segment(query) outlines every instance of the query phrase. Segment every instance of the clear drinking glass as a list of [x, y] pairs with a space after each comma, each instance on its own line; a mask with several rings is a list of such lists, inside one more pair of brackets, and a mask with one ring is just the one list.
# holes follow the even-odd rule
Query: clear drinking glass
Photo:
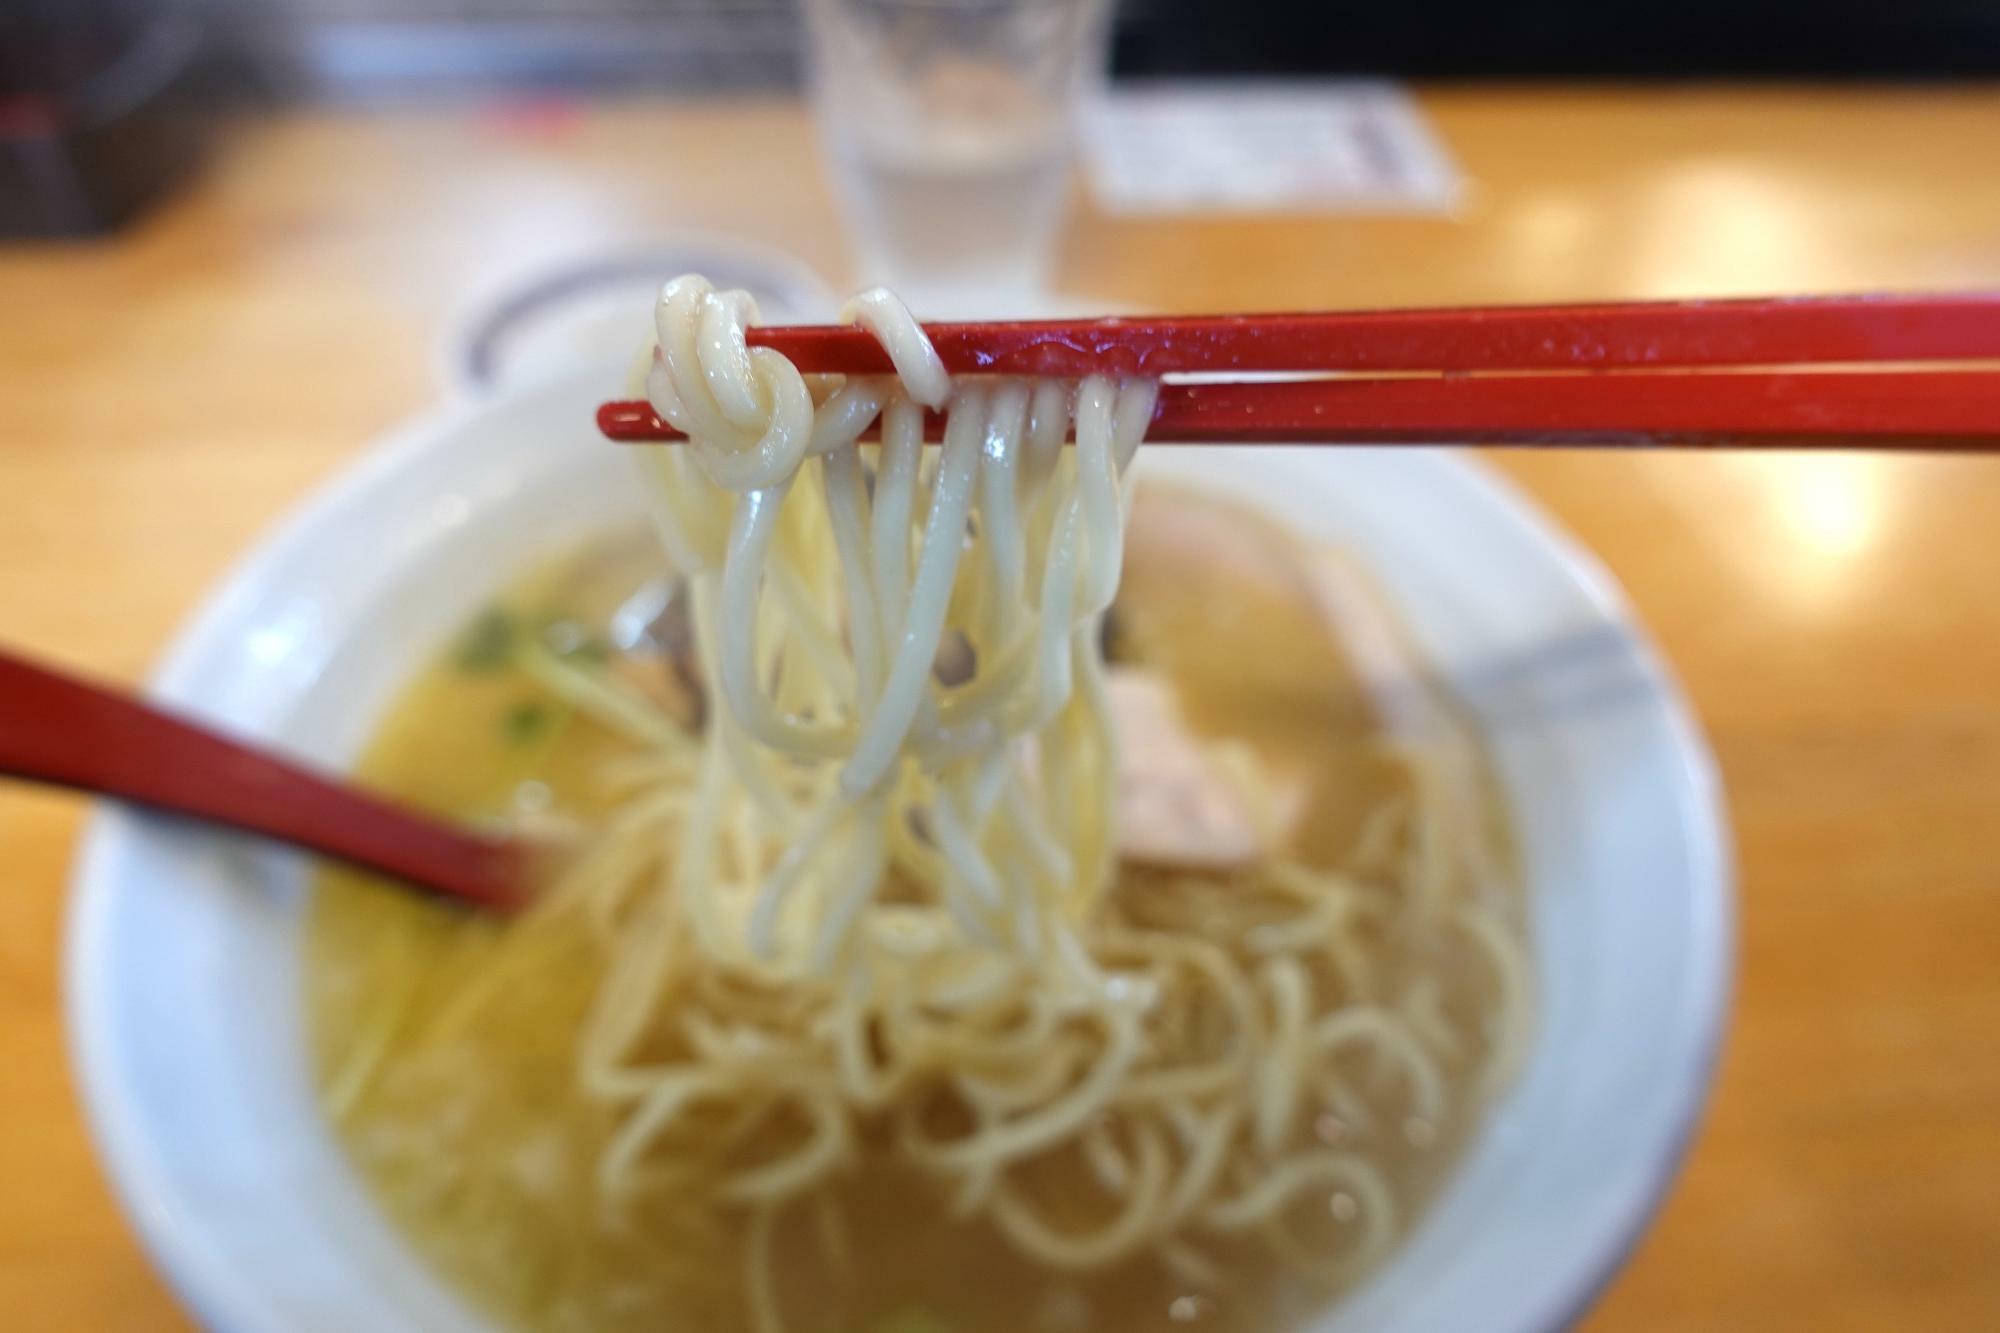
[[867, 281], [892, 284], [924, 315], [967, 315], [1029, 305], [1046, 285], [1053, 244], [1066, 202], [1077, 109], [1087, 88], [1103, 76], [1108, 25], [1106, 0], [807, 0], [815, 107], [833, 179]]

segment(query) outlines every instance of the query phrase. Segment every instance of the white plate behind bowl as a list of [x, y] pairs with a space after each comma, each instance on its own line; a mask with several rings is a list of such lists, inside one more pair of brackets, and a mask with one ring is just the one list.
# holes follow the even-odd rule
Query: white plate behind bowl
[[[1538, 1035], [1527, 1066], [1414, 1236], [1313, 1333], [1540, 1332], [1572, 1319], [1622, 1258], [1663, 1192], [1701, 1103], [1726, 1007], [1731, 944], [1726, 841], [1711, 764], [1688, 712], [1605, 576], [1488, 474], [1460, 458], [1433, 452], [1159, 449], [1145, 456], [1146, 472], [1252, 498], [1302, 530], [1346, 544], [1386, 583], [1421, 643], [1461, 689], [1495, 745], [1531, 881], [1541, 993]], [[423, 1268], [378, 1215], [319, 1118], [311, 1096], [300, 1006], [299, 950], [306, 867], [296, 856], [110, 809], [92, 822], [77, 872], [68, 972], [75, 1058], [99, 1147], [147, 1245], [200, 1318], [230, 1333], [481, 1329], [487, 1326]], [[417, 424], [297, 514], [250, 556], [179, 641], [155, 682], [162, 698], [324, 764], [350, 761], [395, 690], [470, 613], [521, 569], [639, 511], [631, 463], [591, 430], [594, 374], [503, 395]]]

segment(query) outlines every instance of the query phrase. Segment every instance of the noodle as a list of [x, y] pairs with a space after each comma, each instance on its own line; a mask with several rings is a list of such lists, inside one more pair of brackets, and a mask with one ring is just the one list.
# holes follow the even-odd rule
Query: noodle
[[[958, 1209], [1051, 1269], [1088, 1271], [1144, 1253], [1203, 1287], [1219, 1282], [1215, 1249], [1258, 1235], [1284, 1260], [1343, 1274], [1380, 1253], [1402, 1224], [1381, 1164], [1317, 1137], [1325, 1112], [1360, 1130], [1367, 1104], [1433, 1127], [1462, 1112], [1447, 1083], [1497, 1089], [1519, 1052], [1528, 1021], [1527, 966], [1510, 925], [1479, 897], [1491, 861], [1456, 778], [1412, 747], [1413, 797], [1377, 809], [1347, 870], [1313, 868], [1288, 860], [1260, 813], [1265, 858], [1230, 875], [1160, 874], [1120, 883], [1113, 834], [1117, 768], [1101, 645], [1103, 619], [1121, 582], [1129, 466], [1153, 409], [1152, 382], [1095, 375], [1078, 383], [951, 377], [908, 312], [884, 291], [859, 296], [846, 313], [882, 343], [895, 377], [805, 377], [778, 353], [746, 344], [753, 302], [684, 277], [662, 289], [647, 394], [691, 443], [647, 457], [653, 525], [684, 576], [710, 706], [694, 734], [644, 696], [541, 652], [525, 664], [552, 692], [649, 748], [615, 775], [623, 804], [588, 850], [449, 1003], [457, 1025], [584, 929], [609, 951], [577, 1034], [575, 1078], [613, 1124], [595, 1181], [609, 1207], [690, 1191], [745, 1229], [745, 1306], [758, 1333], [786, 1327], [772, 1256], [789, 1204], [811, 1201], [820, 1235], [845, 1237], [826, 1186], [854, 1168], [866, 1141], [884, 1141]], [[1386, 990], [1370, 966], [1371, 940], [1441, 925], [1494, 1000], [1490, 1033], [1464, 1030], [1462, 982]], [[1294, 1203], [1314, 1191], [1353, 1215], [1337, 1253], [1314, 1247], [1289, 1221]], [[1048, 1207], [1035, 1182], [1050, 1170], [1077, 1172], [1105, 1205], [1081, 1220]], [[353, 1105], [380, 1062], [386, 1037], [360, 1046], [334, 1089], [336, 1114]], [[923, 408], [947, 412], [942, 448], [922, 448]]]

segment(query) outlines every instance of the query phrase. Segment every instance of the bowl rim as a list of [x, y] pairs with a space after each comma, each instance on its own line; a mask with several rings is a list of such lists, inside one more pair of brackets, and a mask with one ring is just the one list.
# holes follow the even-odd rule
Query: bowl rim
[[[1561, 529], [1514, 481], [1453, 450], [1441, 458], [1482, 501], [1502, 515], [1597, 613], [1629, 630], [1629, 653], [1653, 686], [1656, 720], [1674, 759], [1676, 825], [1689, 861], [1685, 883], [1693, 941], [1685, 1002], [1696, 1037], [1682, 1067], [1671, 1071], [1670, 1133], [1659, 1139], [1641, 1177], [1618, 1199], [1613, 1216], [1567, 1264], [1566, 1296], [1493, 1333], [1542, 1333], [1571, 1326], [1598, 1300], [1637, 1248], [1665, 1201], [1699, 1130], [1713, 1086], [1733, 997], [1736, 948], [1734, 851], [1718, 766], [1683, 687], [1601, 560]], [[106, 871], [142, 830], [134, 815], [119, 808], [99, 808], [91, 814], [74, 861], [62, 959], [69, 1055], [91, 1138], [112, 1189], [152, 1260], [183, 1304], [206, 1328], [256, 1329], [260, 1301], [200, 1227], [188, 1225], [172, 1207], [174, 1190], [147, 1143], [143, 1119], [123, 1089], [103, 951], [115, 902]], [[199, 661], [215, 638], [280, 580], [286, 558], [319, 542], [323, 523], [509, 398], [505, 391], [486, 398], [447, 400], [394, 429], [276, 518], [237, 560], [173, 638], [146, 687], [152, 697], [181, 706], [199, 701]]]

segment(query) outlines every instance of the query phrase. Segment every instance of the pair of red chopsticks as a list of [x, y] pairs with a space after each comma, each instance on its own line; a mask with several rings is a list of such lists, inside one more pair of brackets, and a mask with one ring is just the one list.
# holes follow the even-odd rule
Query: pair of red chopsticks
[[[1165, 383], [1147, 439], [1153, 442], [1626, 446], [1643, 444], [1979, 450], [2000, 449], [2000, 293], [1352, 312], [931, 324], [925, 326], [948, 371], [1078, 378], [1093, 373], [1203, 376], [1199, 383]], [[849, 326], [752, 328], [749, 342], [781, 351], [808, 373], [888, 373], [892, 367], [870, 334]], [[679, 438], [642, 400], [604, 403], [597, 420], [607, 438], [632, 442]], [[1212, 378], [1273, 371], [1322, 377], [1259, 382]]]

